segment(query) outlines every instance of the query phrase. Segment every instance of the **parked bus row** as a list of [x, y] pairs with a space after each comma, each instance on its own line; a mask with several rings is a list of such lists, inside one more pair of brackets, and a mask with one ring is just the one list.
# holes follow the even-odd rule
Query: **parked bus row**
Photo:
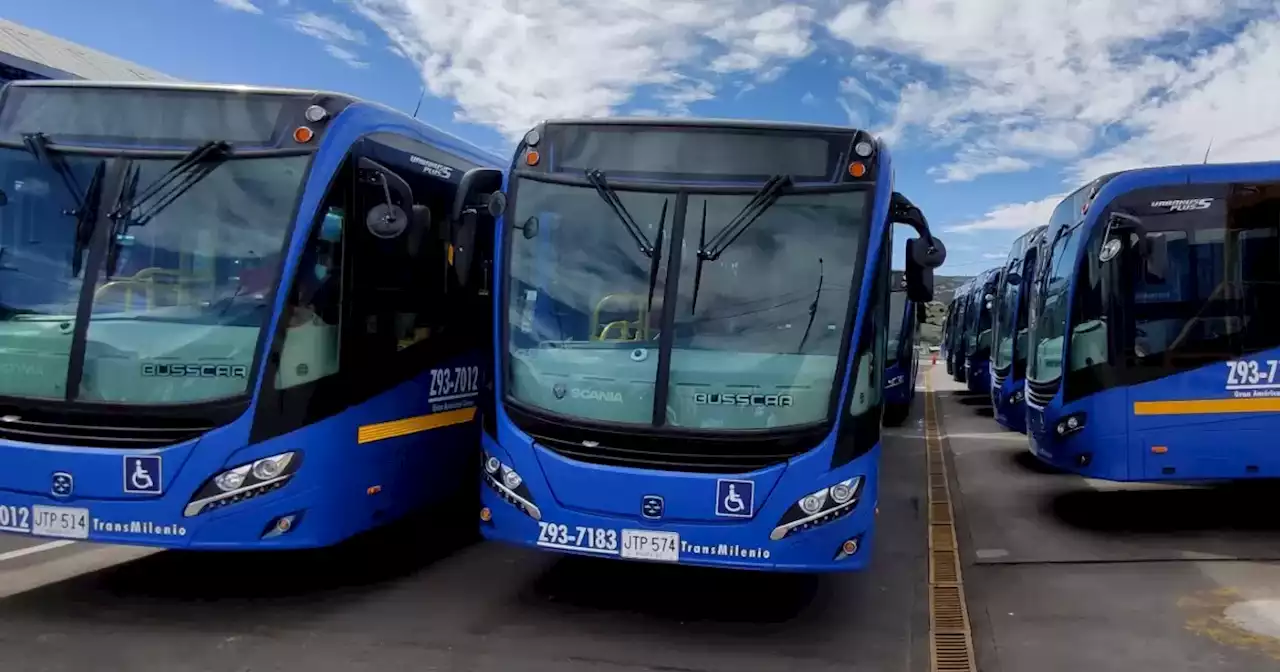
[[[1271, 308], [1280, 302], [1280, 163], [1261, 163], [1172, 166], [1108, 173], [1077, 190], [1058, 204], [1049, 221], [1015, 240], [1004, 267], [988, 270], [955, 292], [946, 326], [947, 370], [975, 392], [990, 394], [997, 421], [1006, 428], [1027, 433], [1030, 452], [1054, 467], [1089, 477], [1119, 481], [1219, 481], [1280, 476], [1280, 452], [1273, 437], [1280, 411], [1280, 324]], [[981, 363], [985, 314], [994, 315], [989, 383], [974, 383], [974, 368]]]
[[[946, 252], [919, 209], [894, 189], [889, 149], [863, 130], [831, 126], [695, 120], [566, 120], [541, 123], [524, 135], [511, 159], [498, 157], [382, 106], [334, 93], [196, 85], [14, 82], [0, 94], [0, 530], [36, 536], [193, 549], [272, 549], [326, 546], [444, 499], [468, 502], [486, 538], [558, 552], [770, 570], [843, 571], [865, 567], [874, 530], [881, 421], [902, 422], [913, 398], [918, 318]], [[905, 271], [889, 271], [895, 241], [905, 253]], [[911, 226], [917, 237], [894, 241], [893, 224]]]

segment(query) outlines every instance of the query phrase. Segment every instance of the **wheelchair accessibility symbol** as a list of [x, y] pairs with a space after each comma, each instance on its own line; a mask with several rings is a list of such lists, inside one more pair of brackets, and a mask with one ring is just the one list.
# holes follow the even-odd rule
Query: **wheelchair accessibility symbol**
[[162, 465], [160, 456], [148, 455], [126, 455], [123, 462], [124, 478], [124, 489], [125, 493], [142, 494], [160, 494], [162, 490]]
[[750, 518], [754, 515], [754, 482], [749, 480], [717, 479], [716, 515], [723, 517]]

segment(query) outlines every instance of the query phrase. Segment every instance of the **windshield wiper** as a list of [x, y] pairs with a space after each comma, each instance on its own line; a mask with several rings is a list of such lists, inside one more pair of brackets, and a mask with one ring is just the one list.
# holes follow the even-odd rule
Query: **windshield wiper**
[[82, 271], [84, 251], [89, 244], [100, 198], [100, 191], [105, 169], [105, 161], [99, 161], [88, 186], [81, 190], [73, 172], [60, 152], [49, 147], [47, 135], [41, 133], [32, 133], [23, 135], [24, 145], [40, 163], [51, 167], [59, 176], [74, 202], [75, 206], [72, 210], [63, 210], [63, 214], [76, 217], [71, 264], [72, 277], [79, 277]]
[[611, 188], [603, 172], [597, 169], [584, 170], [586, 179], [594, 188], [599, 196], [608, 204], [618, 220], [623, 224], [627, 232], [636, 244], [640, 252], [650, 259], [649, 288], [647, 310], [651, 310], [659, 270], [660, 252], [664, 237], [665, 223], [668, 201], [664, 199], [660, 216], [656, 241], [651, 243], [622, 202], [616, 191]]
[[[620, 200], [619, 196], [608, 184], [603, 172], [596, 169], [589, 169], [585, 171], [586, 180], [595, 188], [597, 193], [608, 205], [636, 244], [641, 253], [648, 257], [654, 257], [656, 248], [650, 243], [642, 230]], [[664, 204], [663, 220], [665, 220], [665, 202]]]
[[113, 276], [122, 240], [132, 226], [145, 226], [155, 217], [232, 156], [232, 147], [224, 141], [208, 141], [195, 148], [182, 157], [175, 165], [151, 183], [140, 195], [136, 193], [141, 170], [135, 166], [128, 173], [119, 196], [109, 216], [113, 222], [107, 257], [107, 277]]
[[704, 261], [715, 261], [768, 209], [774, 205], [781, 196], [781, 191], [791, 184], [792, 178], [788, 175], [774, 175], [755, 193], [749, 201], [720, 232], [715, 235], [710, 242], [705, 240], [706, 220], [706, 202], [704, 198], [699, 248], [697, 254], [697, 261], [693, 294], [691, 302], [691, 315], [696, 309], [696, 302], [700, 284], [701, 271]]
[[[193, 149], [181, 159], [168, 171], [153, 182], [139, 195], [126, 199], [122, 196], [111, 214], [112, 219], [128, 218], [131, 226], [143, 226], [232, 156], [232, 149], [228, 143], [221, 141], [209, 141]], [[145, 205], [153, 206], [147, 212], [141, 212]]]
[[819, 257], [819, 275], [817, 287], [814, 298], [808, 309], [808, 315], [809, 317], [807, 325], [797, 350], [797, 354], [801, 353], [815, 319], [819, 304], [823, 282], [824, 275], [823, 268], [823, 259]]

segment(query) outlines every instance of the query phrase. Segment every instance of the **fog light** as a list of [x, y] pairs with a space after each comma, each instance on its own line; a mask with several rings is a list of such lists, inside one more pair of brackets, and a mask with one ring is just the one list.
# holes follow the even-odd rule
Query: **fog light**
[[294, 513], [279, 517], [274, 522], [269, 524], [261, 539], [268, 539], [281, 536], [291, 531], [297, 525], [299, 514]]
[[858, 550], [858, 544], [856, 540], [852, 539], [845, 541], [842, 545], [842, 552], [847, 555], [853, 555]]
[[482, 507], [480, 511], [480, 520], [486, 523], [492, 521], [492, 514], [491, 510], [487, 507]]

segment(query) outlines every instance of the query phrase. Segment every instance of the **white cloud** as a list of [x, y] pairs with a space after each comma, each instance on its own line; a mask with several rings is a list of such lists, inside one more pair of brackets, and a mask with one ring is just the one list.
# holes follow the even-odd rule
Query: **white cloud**
[[357, 54], [350, 50], [341, 46], [330, 43], [324, 45], [326, 52], [354, 68], [361, 69], [368, 67], [368, 63], [361, 60]]
[[980, 255], [985, 259], [994, 259], [996, 260], [1008, 258], [1008, 254], [997, 252], [987, 252]]
[[944, 183], [970, 181], [981, 175], [1018, 172], [1030, 169], [1033, 165], [1024, 159], [1001, 155], [996, 155], [978, 150], [970, 150], [966, 148], [957, 154], [956, 160], [939, 167], [930, 168], [927, 172], [932, 175], [940, 175], [936, 181]]
[[1177, 94], [1167, 99], [1147, 101], [1136, 109], [1126, 124], [1136, 136], [1074, 165], [1072, 172], [1076, 182], [1082, 183], [1099, 175], [1118, 170], [1155, 165], [1202, 162], [1212, 140], [1209, 162], [1231, 162], [1273, 160], [1280, 155], [1280, 63], [1280, 23], [1257, 23], [1246, 29], [1237, 40], [1196, 57], [1176, 84]]
[[[958, 181], [987, 173], [991, 156], [1008, 156], [1002, 167], [1028, 169], [1036, 158], [1075, 160], [1104, 145], [1111, 129], [1137, 135], [1131, 148], [1158, 137], [1178, 138], [1195, 125], [1187, 116], [1206, 104], [1192, 102], [1207, 82], [1244, 74], [1247, 62], [1256, 66], [1248, 81], [1263, 88], [1245, 95], [1273, 99], [1280, 72], [1265, 65], [1277, 57], [1266, 45], [1275, 29], [1278, 8], [1272, 0], [1064, 0], [1054, 3], [1019, 0], [890, 0], [886, 3], [860, 0], [843, 8], [828, 25], [832, 33], [861, 50], [857, 58], [877, 63], [906, 60], [927, 66], [901, 91], [892, 123], [883, 132], [892, 139], [920, 130], [940, 145], [982, 146], [982, 152], [960, 151], [944, 177]], [[1276, 117], [1239, 105], [1219, 117], [1243, 123], [1241, 137], [1268, 130]], [[1231, 30], [1246, 18], [1270, 19], [1270, 25], [1256, 26], [1227, 45], [1196, 56], [1196, 46], [1229, 40]], [[1131, 150], [1108, 156], [1113, 166], [1143, 157]]]
[[1053, 210], [1068, 194], [1062, 193], [1039, 200], [1022, 203], [1003, 204], [994, 207], [977, 220], [967, 222], [948, 228], [947, 232], [968, 233], [983, 230], [1005, 230], [1019, 232], [1029, 230], [1037, 226], [1047, 223]]
[[778, 77], [786, 65], [813, 51], [812, 27], [817, 19], [815, 10], [796, 3], [777, 4], [776, 0], [621, 0], [604, 4], [593, 0], [351, 0], [358, 12], [381, 28], [399, 49], [418, 64], [431, 94], [457, 101], [460, 118], [495, 127], [514, 138], [543, 118], [567, 116], [597, 116], [614, 113], [643, 86], [672, 111], [682, 114], [690, 104], [715, 94], [723, 76], [748, 74], [763, 82]]
[[344, 62], [353, 68], [362, 69], [368, 66], [351, 47], [355, 45], [364, 45], [367, 41], [365, 35], [360, 31], [335, 18], [311, 12], [304, 12], [291, 18], [288, 23], [298, 32], [316, 39], [323, 43], [325, 51], [335, 58]]
[[328, 43], [347, 42], [358, 44], [364, 44], [366, 39], [363, 33], [332, 17], [311, 12], [305, 12], [291, 18], [291, 25], [299, 32]]
[[801, 104], [808, 106], [813, 106], [817, 104], [818, 100], [816, 96], [811, 92], [806, 92], [800, 99]]
[[255, 14], [262, 14], [263, 11], [249, 0], [214, 0], [217, 4], [230, 9]]

